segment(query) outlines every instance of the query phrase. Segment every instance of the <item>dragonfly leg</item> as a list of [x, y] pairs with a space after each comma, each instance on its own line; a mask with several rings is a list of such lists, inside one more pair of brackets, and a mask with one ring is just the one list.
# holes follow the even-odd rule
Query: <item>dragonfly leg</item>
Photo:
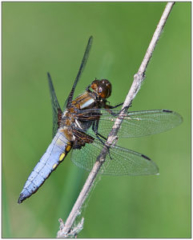
[[114, 106], [109, 105], [110, 109], [113, 109], [123, 105], [123, 103], [119, 103], [121, 104], [118, 104]]
[[107, 138], [102, 135], [98, 132], [99, 120], [95, 120], [97, 121], [94, 121], [92, 125], [92, 129], [96, 136], [101, 142], [103, 145], [104, 143], [101, 138], [103, 138], [106, 142]]
[[[123, 103], [113, 106], [109, 105], [106, 104], [104, 108], [105, 108], [105, 110], [111, 114], [113, 116], [118, 116], [118, 114], [113, 112], [111, 109], [114, 109], [118, 107], [123, 105]], [[121, 111], [122, 111], [122, 110], [121, 109]]]
[[125, 107], [124, 108], [120, 110], [118, 114], [113, 112], [113, 111], [109, 109], [113, 109], [116, 108], [122, 105], [123, 103], [120, 104], [116, 105], [117, 106], [106, 105], [105, 110], [111, 114], [113, 116], [117, 116], [122, 112], [124, 112], [127, 107], [127, 109], [129, 108], [133, 105], [132, 104], [131, 102], [130, 105]]
[[112, 158], [110, 154], [110, 147], [104, 144], [106, 143], [101, 139], [103, 138], [106, 142], [107, 138], [102, 135], [98, 132], [98, 128], [99, 120], [98, 120], [94, 122], [92, 126], [92, 130], [93, 130], [97, 138], [101, 143], [107, 147], [107, 150], [110, 158], [112, 161]]
[[132, 105], [132, 101], [129, 105], [130, 106], [126, 106], [122, 109], [121, 109], [119, 113], [123, 111], [125, 111], [125, 109], [129, 109]]

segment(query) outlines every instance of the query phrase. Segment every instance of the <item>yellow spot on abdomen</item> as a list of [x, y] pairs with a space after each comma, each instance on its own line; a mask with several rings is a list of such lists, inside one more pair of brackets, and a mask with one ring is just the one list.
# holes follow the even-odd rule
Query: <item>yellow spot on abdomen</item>
[[55, 169], [57, 165], [58, 164], [54, 164], [52, 168]]
[[69, 152], [71, 148], [71, 145], [69, 145], [66, 147], [66, 151]]
[[59, 161], [62, 161], [64, 159], [65, 155], [65, 153], [62, 153], [59, 158]]

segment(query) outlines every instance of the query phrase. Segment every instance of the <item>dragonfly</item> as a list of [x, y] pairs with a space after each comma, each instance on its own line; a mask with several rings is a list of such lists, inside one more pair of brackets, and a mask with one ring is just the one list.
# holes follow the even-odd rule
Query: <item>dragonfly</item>
[[[109, 80], [105, 79], [100, 80], [96, 79], [86, 88], [84, 93], [80, 95], [73, 100], [75, 89], [87, 62], [93, 39], [92, 35], [88, 41], [80, 67], [71, 90], [62, 110], [58, 101], [50, 74], [48, 72], [48, 81], [51, 98], [53, 115], [53, 140], [29, 176], [18, 199], [18, 203], [21, 203], [35, 193], [50, 175], [66, 157], [71, 151], [71, 159], [75, 165], [90, 172], [96, 160], [105, 144], [105, 141], [120, 111], [118, 109], [122, 104], [111, 106], [107, 100], [111, 96], [112, 90], [112, 85]], [[124, 137], [129, 138], [146, 136], [166, 131], [175, 127], [182, 123], [182, 118], [180, 114], [170, 110], [160, 109], [162, 110], [132, 111], [128, 111], [124, 115], [124, 119], [118, 133], [118, 137]], [[104, 162], [100, 170], [100, 174], [119, 175], [154, 175], [158, 174], [159, 170], [157, 166], [150, 158], [143, 154], [115, 145], [108, 148], [108, 153]]]

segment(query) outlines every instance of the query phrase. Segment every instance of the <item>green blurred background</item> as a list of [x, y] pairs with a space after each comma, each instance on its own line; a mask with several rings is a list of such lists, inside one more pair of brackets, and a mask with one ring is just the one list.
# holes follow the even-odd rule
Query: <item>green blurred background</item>
[[[88, 63], [76, 91], [75, 95], [81, 93], [95, 77], [109, 79], [113, 85], [113, 93], [109, 101], [114, 105], [123, 101], [133, 80], [133, 76], [137, 71], [165, 6], [164, 2], [155, 3], [113, 2], [97, 2], [93, 3], [85, 2], [3, 2], [2, 7], [2, 71], [2, 110], [3, 170], [2, 183], [3, 237], [34, 237], [55, 237], [59, 227], [58, 218], [66, 219], [86, 178], [88, 173], [74, 166], [69, 156], [50, 177], [37, 193], [21, 204], [17, 204], [17, 200], [24, 184], [33, 168], [45, 151], [52, 138], [52, 112], [46, 73], [50, 71], [57, 95], [62, 106], [67, 97], [79, 67], [89, 35], [93, 35], [94, 40]], [[184, 120], [182, 125], [168, 132], [143, 138], [119, 140], [118, 145], [143, 153], [155, 161], [160, 170], [160, 176], [121, 177], [103, 176], [93, 191], [87, 203], [82, 215], [85, 219], [85, 225], [78, 237], [87, 238], [185, 238], [191, 237], [190, 186], [190, 123], [191, 78], [190, 71], [190, 57], [191, 53], [190, 30], [191, 3], [182, 3], [178, 2], [174, 7], [158, 43], [146, 73], [146, 79], [132, 106], [132, 110], [170, 109], [180, 113]]]

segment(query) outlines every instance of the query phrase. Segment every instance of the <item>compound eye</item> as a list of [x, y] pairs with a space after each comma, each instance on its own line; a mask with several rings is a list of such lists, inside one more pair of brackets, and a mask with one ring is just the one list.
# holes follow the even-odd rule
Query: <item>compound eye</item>
[[96, 92], [98, 92], [98, 87], [100, 83], [100, 81], [98, 80], [94, 80], [91, 84], [91, 88]]
[[107, 86], [108, 88], [110, 86], [111, 88], [111, 83], [106, 79], [102, 79], [101, 82], [102, 84]]
[[98, 93], [101, 98], [107, 98], [111, 95], [112, 87], [111, 83], [106, 79], [102, 79], [100, 82], [100, 84], [98, 88]]
[[93, 91], [97, 93], [99, 97], [103, 98], [103, 99], [107, 98], [111, 95], [112, 87], [111, 83], [106, 79], [101, 79], [103, 80], [95, 80], [91, 83], [90, 87], [94, 90]]

